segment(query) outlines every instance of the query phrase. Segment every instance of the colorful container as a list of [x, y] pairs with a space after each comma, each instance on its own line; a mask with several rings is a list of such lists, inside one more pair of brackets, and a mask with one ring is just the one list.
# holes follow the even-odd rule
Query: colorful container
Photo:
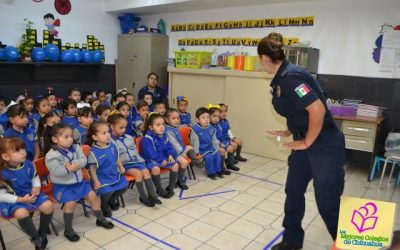
[[235, 56], [231, 55], [230, 55], [228, 56], [227, 57], [227, 62], [226, 66], [232, 69], [236, 68], [235, 67]]
[[235, 57], [235, 70], [244, 70], [244, 56], [240, 55], [236, 56]]
[[254, 69], [254, 56], [245, 56], [244, 59], [244, 70], [247, 71], [253, 71]]
[[175, 59], [176, 67], [179, 68], [200, 68], [203, 66], [209, 66], [210, 64], [211, 57], [212, 53], [211, 52], [199, 51], [175, 51]]

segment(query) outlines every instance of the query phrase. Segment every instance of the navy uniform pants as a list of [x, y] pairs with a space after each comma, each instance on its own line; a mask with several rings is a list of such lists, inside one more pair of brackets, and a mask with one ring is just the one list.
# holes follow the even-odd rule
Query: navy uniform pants
[[[344, 186], [344, 172], [343, 167], [345, 159], [345, 152], [344, 137], [342, 133], [335, 128], [320, 134], [311, 147], [306, 150], [293, 151], [289, 158], [288, 163], [289, 167], [286, 185], [285, 189], [286, 197], [284, 210], [285, 214], [283, 224], [285, 231], [283, 235], [283, 241], [295, 246], [302, 246], [304, 238], [304, 231], [301, 224], [305, 211], [305, 199], [304, 194], [311, 179], [313, 180], [315, 198], [319, 212], [332, 238], [336, 240], [337, 226], [339, 213], [340, 199]], [[302, 138], [294, 138], [294, 140]]]

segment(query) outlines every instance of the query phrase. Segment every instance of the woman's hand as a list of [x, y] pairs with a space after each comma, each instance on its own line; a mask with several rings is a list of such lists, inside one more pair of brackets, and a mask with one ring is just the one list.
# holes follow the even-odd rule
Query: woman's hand
[[122, 176], [124, 174], [126, 170], [125, 169], [123, 166], [121, 167], [119, 167], [119, 172]]
[[285, 143], [282, 144], [283, 147], [288, 149], [295, 150], [295, 151], [298, 150], [304, 150], [308, 148], [309, 147], [305, 142], [305, 140], [296, 140], [296, 141]]
[[163, 160], [161, 164], [164, 168], [168, 163], [166, 160]]
[[278, 137], [276, 136], [288, 137], [292, 135], [292, 133], [288, 130], [267, 130], [266, 132], [269, 134]]

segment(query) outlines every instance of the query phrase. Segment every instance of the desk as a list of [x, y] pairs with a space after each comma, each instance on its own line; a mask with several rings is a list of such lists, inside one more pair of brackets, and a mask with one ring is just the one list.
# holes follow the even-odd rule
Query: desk
[[345, 145], [346, 149], [368, 152], [372, 153], [369, 169], [368, 181], [372, 181], [369, 178], [373, 165], [374, 160], [377, 150], [377, 143], [380, 133], [380, 129], [385, 117], [373, 118], [357, 116], [334, 116], [335, 121], [345, 136]]
[[200, 69], [172, 68], [168, 68], [169, 76], [169, 85], [170, 107], [176, 107], [176, 96], [182, 95], [188, 97], [189, 101], [188, 111], [192, 116], [192, 122], [195, 122], [195, 112], [197, 108], [210, 104], [226, 103], [229, 107], [229, 113], [228, 118], [233, 131], [233, 134], [244, 141], [242, 151], [257, 155], [285, 161], [286, 161], [291, 151], [277, 147], [276, 139], [272, 136], [268, 136], [265, 130], [270, 129], [276, 129], [283, 130], [287, 128], [286, 123], [286, 119], [276, 113], [272, 105], [272, 97], [269, 86], [273, 76], [261, 71], [243, 71], [212, 69]]

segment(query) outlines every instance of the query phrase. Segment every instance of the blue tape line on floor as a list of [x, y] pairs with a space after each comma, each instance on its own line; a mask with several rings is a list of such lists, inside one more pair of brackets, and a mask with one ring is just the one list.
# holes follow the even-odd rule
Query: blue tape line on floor
[[181, 200], [186, 199], [197, 198], [207, 196], [215, 195], [225, 193], [231, 192], [235, 192], [237, 190], [229, 190], [225, 191], [211, 193], [208, 193], [200, 195], [191, 196], [187, 197], [180, 197], [179, 199]]
[[232, 173], [243, 176], [255, 179], [266, 182], [278, 185], [284, 186], [284, 184], [279, 183], [271, 181], [261, 178], [245, 174], [234, 172], [232, 172]]
[[[111, 216], [110, 219], [114, 221], [139, 233], [160, 243], [161, 243], [173, 249], [179, 250], [181, 249], [164, 241], [143, 231], [132, 226], [118, 219]], [[91, 209], [91, 206], [87, 205], [85, 205], [86, 207]]]
[[284, 231], [283, 229], [279, 234], [266, 245], [263, 249], [263, 250], [267, 250], [271, 248], [279, 238], [283, 235]]
[[[178, 197], [180, 198], [178, 199], [181, 199], [184, 191], [185, 190], [181, 189]], [[187, 178], [185, 175], [184, 180], [185, 184], [187, 179]]]

